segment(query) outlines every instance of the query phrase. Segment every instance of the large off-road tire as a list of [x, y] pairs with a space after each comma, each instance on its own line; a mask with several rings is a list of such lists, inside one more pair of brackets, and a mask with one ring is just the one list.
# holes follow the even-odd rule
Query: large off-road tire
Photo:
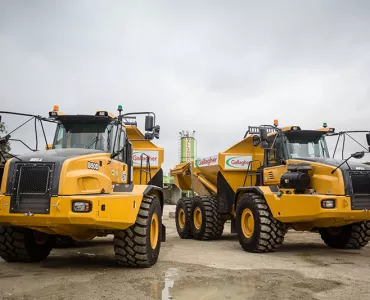
[[191, 225], [191, 213], [192, 197], [184, 197], [179, 199], [176, 205], [175, 219], [177, 231], [180, 238], [184, 239], [188, 239], [193, 237], [193, 235]]
[[144, 196], [137, 217], [135, 224], [124, 230], [115, 232], [114, 237], [114, 245], [115, 257], [118, 264], [129, 267], [143, 268], [150, 267], [157, 262], [161, 246], [162, 228], [162, 213], [160, 201], [156, 196], [152, 196], [148, 197]]
[[321, 237], [325, 244], [332, 248], [341, 249], [359, 249], [365, 246], [369, 243], [370, 239], [370, 221], [361, 222], [347, 225], [341, 227], [323, 228], [319, 230]]
[[58, 235], [55, 238], [55, 248], [65, 248], [74, 246], [76, 243], [76, 241], [72, 238], [68, 236]]
[[47, 258], [53, 247], [55, 240], [54, 236], [46, 234], [30, 229], [18, 227], [0, 227], [0, 255], [6, 262], [39, 262]]
[[224, 228], [224, 220], [218, 211], [218, 202], [216, 196], [210, 195], [212, 196], [197, 196], [193, 198], [193, 202], [191, 206], [191, 225], [193, 237], [198, 240], [213, 240], [218, 238], [222, 236]]
[[272, 252], [276, 251], [283, 242], [286, 232], [286, 228], [284, 224], [274, 218], [270, 210], [266, 201], [263, 196], [257, 194], [247, 193], [242, 196], [237, 204], [236, 217], [236, 228], [240, 244], [245, 251], [250, 252], [257, 253]]

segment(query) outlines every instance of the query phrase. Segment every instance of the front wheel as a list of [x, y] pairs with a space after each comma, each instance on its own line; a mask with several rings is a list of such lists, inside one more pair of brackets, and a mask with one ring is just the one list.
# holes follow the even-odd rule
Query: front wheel
[[144, 197], [139, 210], [135, 224], [125, 230], [115, 232], [114, 237], [114, 250], [117, 263], [124, 266], [140, 268], [150, 267], [157, 262], [161, 246], [162, 228], [162, 213], [160, 202], [156, 196], [152, 196], [148, 197]]
[[6, 262], [39, 262], [47, 258], [51, 251], [55, 242], [55, 237], [38, 231], [19, 227], [0, 227], [0, 255]]
[[284, 224], [274, 218], [263, 196], [255, 194], [244, 194], [240, 199], [237, 205], [236, 218], [236, 227], [240, 244], [245, 251], [250, 252], [255, 252], [259, 253], [276, 251], [283, 242], [286, 232], [286, 228]]
[[365, 222], [356, 223], [343, 226], [340, 227], [322, 228], [319, 231], [321, 237], [325, 244], [332, 248], [341, 249], [359, 249], [366, 246], [370, 240], [370, 221], [363, 221]]

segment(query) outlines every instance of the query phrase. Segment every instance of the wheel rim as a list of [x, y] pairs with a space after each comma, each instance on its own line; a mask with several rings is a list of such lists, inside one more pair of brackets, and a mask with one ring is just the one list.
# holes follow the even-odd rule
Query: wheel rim
[[159, 230], [158, 221], [158, 217], [156, 213], [154, 213], [152, 217], [150, 231], [150, 240], [152, 249], [155, 249], [157, 245], [158, 241], [158, 234]]
[[185, 214], [184, 209], [180, 208], [178, 214], [178, 222], [181, 229], [183, 229], [185, 227], [185, 223], [186, 219], [185, 218]]
[[196, 207], [194, 211], [194, 227], [195, 225], [196, 229], [200, 229], [202, 225], [202, 212], [200, 208], [198, 207]]
[[251, 210], [247, 208], [248, 209], [244, 209], [241, 219], [241, 225], [244, 236], [248, 237], [246, 238], [251, 238], [254, 232], [255, 223], [254, 220], [253, 214]]

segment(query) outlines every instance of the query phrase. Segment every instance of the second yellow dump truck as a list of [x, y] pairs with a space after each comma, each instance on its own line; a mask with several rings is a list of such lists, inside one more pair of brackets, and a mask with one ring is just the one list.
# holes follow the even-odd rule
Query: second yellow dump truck
[[[181, 190], [193, 190], [196, 196], [180, 198], [176, 206], [176, 226], [180, 238], [193, 238], [199, 240], [217, 239], [222, 235], [226, 221], [231, 220], [231, 231], [237, 233], [242, 248], [249, 252], [269, 252], [277, 250], [283, 241], [288, 229], [319, 232], [324, 242], [329, 246], [335, 248], [357, 249], [365, 246], [370, 239], [370, 166], [348, 160], [352, 158], [362, 158], [369, 148], [363, 146], [364, 151], [354, 153], [347, 159], [330, 159], [326, 138], [330, 136], [338, 137], [337, 146], [340, 139], [351, 137], [351, 132], [335, 133], [333, 128], [329, 128], [325, 125], [317, 130], [303, 130], [298, 126], [291, 126], [280, 128], [276, 125], [250, 126], [243, 139], [225, 151], [209, 157], [199, 158], [194, 161], [177, 165], [171, 172], [175, 179], [175, 183]], [[360, 131], [365, 134], [370, 148], [370, 131]]]

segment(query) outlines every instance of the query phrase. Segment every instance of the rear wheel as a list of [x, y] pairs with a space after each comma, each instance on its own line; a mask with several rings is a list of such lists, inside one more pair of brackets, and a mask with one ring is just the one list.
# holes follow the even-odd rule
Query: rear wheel
[[236, 217], [236, 227], [240, 243], [244, 250], [250, 252], [255, 252], [259, 253], [266, 252], [275, 252], [283, 242], [286, 231], [285, 225], [274, 218], [270, 210], [264, 197], [256, 194], [245, 194], [240, 199], [237, 206]]
[[177, 231], [180, 237], [180, 238], [185, 239], [191, 238], [193, 236], [191, 226], [191, 209], [192, 199], [194, 199], [189, 197], [185, 197], [180, 199], [179, 199], [176, 205], [176, 210], [175, 214], [176, 224]]
[[55, 241], [55, 237], [41, 232], [25, 228], [17, 227], [0, 227], [0, 255], [6, 262], [38, 262], [47, 258], [53, 247]]
[[216, 196], [198, 196], [193, 198], [193, 202], [191, 206], [191, 226], [193, 235], [195, 239], [200, 240], [209, 240], [216, 239], [222, 236], [225, 222], [221, 216], [218, 211], [218, 202]]
[[140, 207], [138, 215], [135, 224], [125, 230], [115, 232], [114, 237], [114, 248], [116, 260], [118, 264], [130, 267], [144, 268], [152, 266], [157, 262], [161, 246], [162, 226], [162, 214], [160, 202], [156, 196], [151, 197], [144, 197]]
[[319, 230], [321, 237], [325, 244], [332, 248], [343, 249], [359, 249], [365, 246], [369, 243], [370, 239], [370, 221], [366, 221], [364, 222], [356, 223], [343, 226], [340, 227], [322, 228]]

